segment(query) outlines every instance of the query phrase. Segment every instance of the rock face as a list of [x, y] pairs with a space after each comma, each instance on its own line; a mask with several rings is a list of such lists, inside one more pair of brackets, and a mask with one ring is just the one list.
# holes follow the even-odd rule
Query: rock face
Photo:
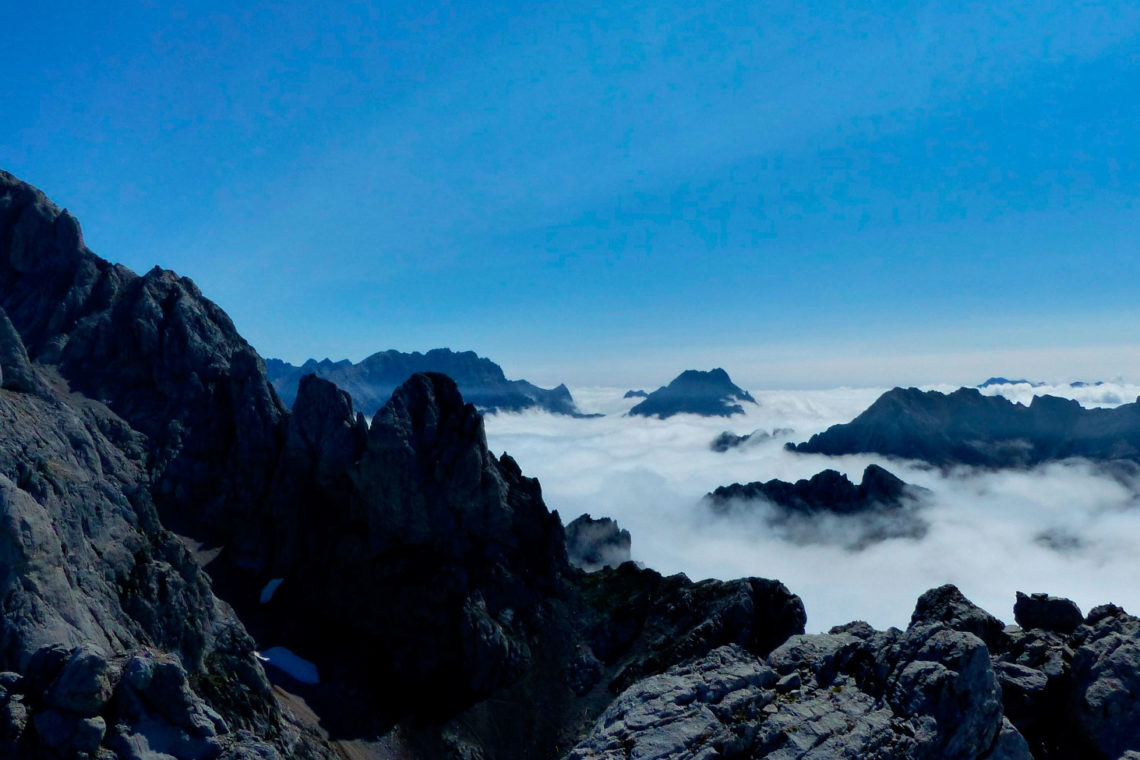
[[727, 417], [745, 412], [740, 402], [756, 404], [751, 395], [734, 384], [723, 369], [717, 368], [710, 371], [686, 370], [666, 386], [659, 388], [630, 410], [630, 415], [653, 416], [663, 419], [681, 413]]
[[583, 514], [566, 525], [566, 549], [569, 561], [575, 566], [590, 572], [606, 567], [615, 567], [631, 559], [631, 537], [628, 531], [620, 529], [615, 521], [610, 518], [593, 519], [589, 514]]
[[386, 403], [395, 389], [413, 374], [434, 372], [448, 375], [457, 383], [465, 399], [484, 413], [524, 411], [533, 408], [544, 409], [553, 413], [580, 416], [569, 390], [563, 384], [551, 390], [540, 388], [524, 380], [507, 380], [500, 366], [470, 351], [456, 352], [446, 349], [434, 349], [424, 353], [417, 352], [407, 353], [392, 350], [375, 353], [356, 364], [347, 361], [309, 360], [299, 367], [277, 359], [266, 360], [268, 377], [283, 401], [291, 406], [296, 398], [300, 379], [305, 375], [314, 374], [332, 382], [349, 393], [356, 407], [371, 415]]
[[583, 741], [566, 756], [571, 759], [636, 757], [675, 758], [950, 758], [1007, 759], [1084, 758], [1116, 760], [1140, 749], [1140, 621], [1111, 606], [1098, 607], [1069, 634], [1038, 628], [1005, 628], [1000, 621], [971, 604], [955, 587], [946, 585], [922, 595], [907, 630], [874, 631], [866, 623], [851, 623], [821, 635], [794, 636], [764, 659], [729, 645], [632, 685], [609, 706]]
[[265, 529], [264, 516], [256, 510], [265, 497], [283, 429], [285, 412], [265, 378], [262, 360], [238, 334], [228, 316], [200, 293], [192, 281], [156, 267], [142, 277], [93, 255], [84, 245], [76, 219], [50, 203], [42, 193], [0, 171], [0, 304], [21, 336], [31, 360], [54, 366], [74, 391], [103, 402], [145, 438], [156, 502], [166, 525], [225, 543], [237, 554], [245, 538]]
[[229, 607], [215, 598], [204, 573], [174, 536], [161, 528], [149, 488], [146, 439], [103, 404], [66, 391], [57, 375], [26, 360], [24, 348], [0, 310], [1, 364], [7, 381], [0, 393], [0, 566], [0, 700], [0, 757], [140, 757], [145, 749], [180, 759], [208, 757], [318, 757], [332, 754], [303, 736], [281, 714], [253, 650], [254, 644]]
[[867, 453], [921, 460], [938, 466], [965, 465], [992, 467], [1023, 467], [1074, 457], [1106, 462], [1120, 460], [1140, 463], [1140, 403], [1126, 404], [1113, 409], [1085, 409], [1075, 401], [1049, 396], [1037, 396], [1028, 407], [999, 397], [983, 396], [978, 390], [963, 388], [949, 394], [897, 388], [886, 393], [850, 423], [837, 425], [803, 443], [788, 446], [795, 451], [833, 455]]
[[568, 755], [569, 759], [642, 757], [673, 758], [703, 757], [806, 758], [1005, 758], [1030, 760], [1026, 741], [1003, 716], [1001, 689], [985, 643], [969, 632], [959, 631], [945, 624], [916, 621], [905, 631], [875, 631], [862, 622], [834, 629], [828, 635], [795, 635], [764, 659], [728, 645], [701, 658], [635, 684], [609, 706], [588, 736]]
[[761, 514], [770, 528], [785, 539], [800, 543], [841, 543], [855, 550], [888, 538], [919, 537], [925, 534], [926, 524], [917, 513], [926, 490], [911, 486], [878, 465], [869, 465], [864, 471], [861, 483], [857, 487], [844, 475], [834, 470], [826, 470], [810, 478], [791, 483], [779, 480], [722, 486], [706, 496], [706, 501], [715, 512], [722, 515], [743, 511]]

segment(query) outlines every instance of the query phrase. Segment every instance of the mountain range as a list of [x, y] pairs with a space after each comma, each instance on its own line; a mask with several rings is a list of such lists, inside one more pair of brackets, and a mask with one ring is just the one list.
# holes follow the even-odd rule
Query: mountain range
[[549, 390], [540, 388], [524, 380], [508, 380], [499, 365], [470, 351], [456, 352], [449, 349], [434, 349], [423, 353], [417, 352], [407, 353], [391, 350], [374, 353], [356, 364], [346, 360], [337, 361], [309, 359], [299, 367], [277, 359], [266, 359], [267, 376], [283, 402], [291, 407], [295, 401], [301, 378], [311, 373], [331, 381], [350, 394], [356, 407], [370, 414], [382, 407], [401, 383], [414, 373], [435, 372], [448, 375], [457, 383], [466, 400], [485, 413], [521, 411], [536, 408], [559, 414], [582, 416], [565, 384]]
[[1140, 462], [1140, 403], [1131, 403], [1112, 408], [1084, 408], [1076, 401], [1047, 395], [1036, 396], [1028, 406], [997, 396], [987, 396], [970, 387], [948, 393], [896, 388], [884, 394], [850, 423], [835, 425], [800, 444], [788, 444], [788, 448], [797, 452], [836, 455], [866, 453], [920, 460], [938, 466], [965, 465], [985, 467], [1028, 467], [1047, 462], [1077, 457], [1100, 462]]
[[276, 758], [808, 758], [1117, 758], [1140, 747], [1140, 620], [1109, 604], [1083, 614], [1071, 602], [1042, 595], [1020, 596], [1009, 628], [946, 585], [921, 595], [907, 629], [879, 631], [859, 622], [807, 636], [801, 600], [777, 580], [692, 581], [682, 575], [664, 576], [629, 562], [588, 573], [569, 563], [562, 520], [512, 458], [488, 451], [482, 417], [449, 376], [428, 372], [406, 377], [368, 421], [345, 390], [313, 374], [301, 378], [290, 410], [271, 387], [263, 361], [191, 280], [155, 267], [141, 277], [88, 251], [76, 220], [30, 186], [0, 171], [0, 749], [3, 759], [272, 760]]

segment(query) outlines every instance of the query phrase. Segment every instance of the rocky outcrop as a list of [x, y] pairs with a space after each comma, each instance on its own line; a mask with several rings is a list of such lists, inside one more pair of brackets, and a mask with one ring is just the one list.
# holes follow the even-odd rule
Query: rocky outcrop
[[74, 391], [105, 403], [132, 428], [144, 435], [156, 503], [167, 526], [223, 544], [250, 565], [261, 561], [250, 538], [266, 530], [268, 515], [260, 511], [279, 450], [285, 412], [265, 378], [263, 361], [237, 333], [228, 315], [202, 295], [191, 280], [157, 268], [140, 277], [91, 253], [84, 245], [77, 220], [56, 207], [41, 192], [0, 171], [0, 303], [23, 340], [31, 359], [55, 367]]
[[566, 549], [570, 564], [589, 572], [605, 567], [615, 567], [631, 559], [631, 537], [629, 531], [620, 529], [615, 520], [606, 517], [595, 519], [588, 514], [583, 514], [566, 525]]
[[608, 708], [585, 739], [566, 757], [576, 760], [649, 756], [660, 758], [713, 757], [798, 758], [1031, 758], [1024, 737], [1003, 717], [1001, 689], [984, 642], [971, 633], [919, 618], [904, 632], [893, 629], [881, 633], [860, 622], [834, 629], [827, 635], [795, 635], [764, 659], [730, 645], [631, 686]]
[[148, 749], [174, 758], [327, 756], [327, 752], [301, 734], [282, 716], [253, 650], [255, 645], [228, 606], [213, 596], [209, 581], [182, 544], [162, 528], [150, 496], [146, 438], [101, 403], [66, 391], [58, 376], [27, 361], [18, 335], [2, 329], [4, 377], [17, 356], [22, 383], [0, 390], [0, 562], [0, 720], [0, 757], [143, 757]]
[[756, 403], [751, 395], [734, 384], [723, 369], [717, 368], [710, 371], [686, 370], [667, 385], [657, 389], [630, 410], [629, 414], [664, 419], [677, 414], [690, 414], [727, 417], [745, 412], [741, 403]]
[[658, 758], [963, 758], [1019, 760], [1058, 758], [1115, 760], [1140, 750], [1140, 621], [1109, 605], [1096, 608], [1068, 635], [1040, 628], [1004, 627], [1000, 621], [970, 603], [955, 587], [946, 585], [922, 595], [907, 631], [877, 631], [861, 622], [832, 629], [827, 635], [795, 635], [765, 658], [729, 645], [633, 684], [612, 703], [568, 757], [575, 760], [650, 756]]
[[885, 394], [850, 423], [835, 425], [804, 443], [787, 446], [794, 451], [832, 455], [867, 453], [921, 460], [938, 466], [965, 465], [992, 467], [1024, 467], [1075, 457], [1105, 462], [1120, 460], [1140, 463], [1140, 402], [1112, 408], [1083, 409], [1078, 402], [1051, 396], [1037, 396], [1028, 407], [996, 396], [985, 396], [976, 389], [962, 388], [950, 394], [898, 388]]
[[397, 387], [413, 374], [434, 372], [448, 375], [456, 382], [466, 400], [484, 413], [521, 411], [534, 408], [572, 416], [584, 416], [578, 410], [568, 389], [563, 384], [551, 389], [543, 389], [524, 380], [507, 380], [499, 365], [470, 351], [456, 352], [449, 349], [433, 349], [425, 353], [415, 352], [407, 353], [391, 350], [376, 353], [355, 364], [346, 360], [336, 361], [310, 359], [299, 367], [277, 359], [267, 359], [268, 377], [285, 403], [291, 406], [296, 398], [301, 378], [311, 373], [331, 381], [350, 394], [357, 408], [371, 414], [383, 406]]
[[908, 484], [877, 465], [870, 465], [864, 470], [862, 482], [857, 486], [844, 475], [834, 470], [826, 470], [810, 478], [791, 483], [779, 480], [722, 486], [705, 496], [706, 502], [714, 512], [721, 515], [748, 512], [762, 517], [770, 529], [782, 538], [799, 543], [841, 543], [855, 550], [888, 538], [921, 537], [928, 527], [918, 512], [926, 491]]

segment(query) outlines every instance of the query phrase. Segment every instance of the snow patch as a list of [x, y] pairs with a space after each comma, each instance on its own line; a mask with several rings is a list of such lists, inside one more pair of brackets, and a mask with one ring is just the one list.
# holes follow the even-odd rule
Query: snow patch
[[307, 684], [319, 684], [318, 670], [315, 664], [300, 657], [287, 648], [277, 646], [261, 652], [256, 652], [258, 659], [286, 673], [299, 682]]
[[283, 581], [283, 578], [277, 578], [270, 580], [262, 590], [260, 594], [259, 600], [261, 604], [265, 604], [269, 602]]

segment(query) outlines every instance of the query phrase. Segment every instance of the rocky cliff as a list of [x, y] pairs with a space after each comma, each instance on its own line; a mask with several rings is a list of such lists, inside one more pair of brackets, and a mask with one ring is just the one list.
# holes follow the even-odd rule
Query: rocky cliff
[[100, 752], [120, 757], [233, 757], [320, 757], [332, 754], [296, 728], [277, 706], [254, 652], [254, 643], [229, 607], [213, 595], [210, 582], [184, 546], [161, 525], [151, 498], [147, 439], [102, 403], [71, 391], [55, 370], [32, 363], [4, 311], [0, 309], [0, 421], [0, 613], [0, 757], [94, 757]]

